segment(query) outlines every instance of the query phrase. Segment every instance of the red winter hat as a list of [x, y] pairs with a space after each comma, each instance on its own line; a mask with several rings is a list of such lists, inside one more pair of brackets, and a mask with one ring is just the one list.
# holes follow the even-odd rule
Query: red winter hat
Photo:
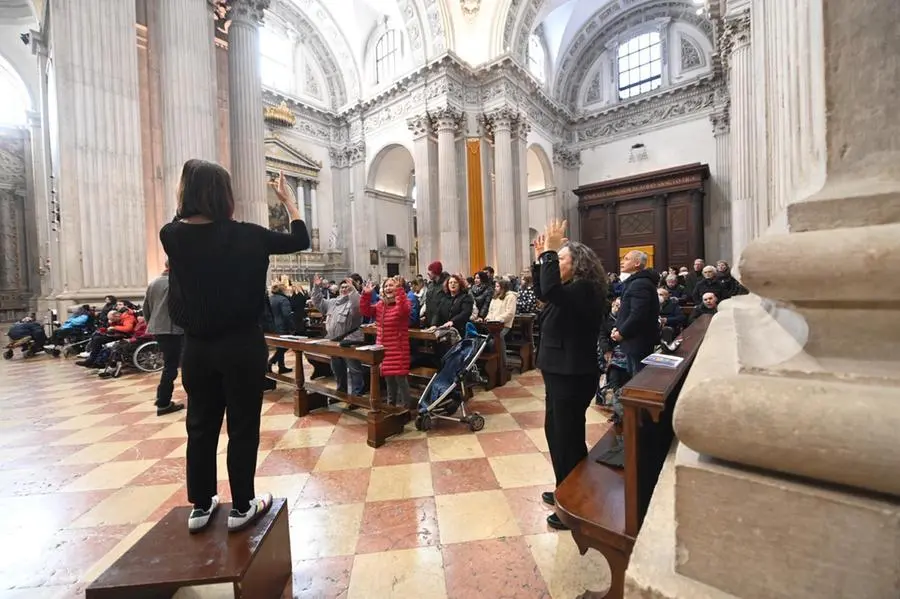
[[443, 271], [443, 266], [440, 261], [436, 261], [429, 264], [428, 268], [428, 272], [436, 274], [441, 274]]

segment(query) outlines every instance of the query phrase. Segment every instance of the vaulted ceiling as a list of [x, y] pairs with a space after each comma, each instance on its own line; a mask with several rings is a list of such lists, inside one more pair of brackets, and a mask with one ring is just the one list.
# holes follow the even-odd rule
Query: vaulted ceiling
[[27, 24], [35, 20], [36, 15], [34, 3], [30, 0], [0, 0], [0, 25], [7, 24]]

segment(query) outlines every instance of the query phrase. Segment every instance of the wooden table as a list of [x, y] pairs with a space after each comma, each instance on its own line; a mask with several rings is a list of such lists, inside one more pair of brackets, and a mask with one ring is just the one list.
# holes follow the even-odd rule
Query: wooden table
[[666, 455], [674, 438], [671, 423], [672, 412], [682, 385], [704, 337], [711, 317], [705, 316], [684, 330], [682, 343], [674, 355], [684, 359], [676, 369], [647, 366], [623, 388], [620, 399], [623, 405], [625, 466], [621, 471], [599, 463], [595, 459], [615, 444], [615, 430], [611, 429], [556, 489], [557, 515], [572, 531], [573, 539], [583, 555], [590, 547], [600, 551], [608, 560], [611, 571], [611, 587], [605, 597], [609, 599], [622, 599], [624, 592], [624, 578], [630, 555]]
[[[380, 382], [381, 363], [384, 359], [384, 349], [362, 350], [355, 347], [341, 347], [339, 343], [332, 341], [304, 339], [298, 340], [286, 339], [276, 335], [266, 335], [266, 342], [271, 347], [282, 347], [295, 352], [294, 378], [269, 372], [267, 376], [272, 379], [295, 386], [294, 414], [298, 417], [304, 416], [312, 410], [327, 407], [330, 399], [341, 401], [347, 404], [368, 409], [367, 417], [368, 431], [367, 443], [372, 447], [379, 447], [384, 444], [387, 437], [402, 432], [404, 424], [409, 421], [409, 412], [404, 408], [391, 406], [382, 402]], [[357, 396], [331, 388], [319, 381], [306, 381], [302, 365], [303, 352], [308, 352], [330, 357], [338, 357], [357, 360], [370, 369], [370, 391], [368, 396]]]

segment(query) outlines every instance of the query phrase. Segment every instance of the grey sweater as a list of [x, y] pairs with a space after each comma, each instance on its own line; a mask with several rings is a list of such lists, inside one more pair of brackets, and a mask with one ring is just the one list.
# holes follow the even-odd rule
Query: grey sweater
[[[349, 341], [362, 341], [364, 337], [363, 333], [359, 330], [362, 320], [359, 304], [360, 296], [355, 289], [348, 295], [326, 300], [321, 287], [313, 286], [311, 299], [313, 304], [326, 318], [325, 322], [326, 336], [329, 340], [334, 340], [340, 337]], [[354, 331], [351, 335], [346, 335], [352, 331]]]
[[149, 284], [143, 304], [144, 317], [148, 325], [147, 332], [152, 335], [168, 334], [175, 335], [183, 335], [183, 330], [172, 322], [168, 308], [169, 282], [168, 272], [165, 272]]

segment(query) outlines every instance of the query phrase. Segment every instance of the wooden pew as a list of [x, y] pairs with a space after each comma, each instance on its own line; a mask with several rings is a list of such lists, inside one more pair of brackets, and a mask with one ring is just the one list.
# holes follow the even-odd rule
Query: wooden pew
[[533, 314], [520, 314], [515, 317], [512, 329], [508, 335], [506, 340], [507, 349], [512, 351], [517, 354], [520, 361], [520, 373], [534, 369], [535, 353], [534, 330], [534, 324], [537, 317]]
[[491, 337], [493, 345], [493, 351], [484, 351], [479, 359], [479, 363], [482, 367], [488, 382], [485, 388], [489, 390], [495, 387], [505, 385], [511, 378], [509, 371], [502, 367], [502, 362], [500, 359], [501, 352], [505, 352], [505, 341], [501, 334], [504, 327], [502, 322], [481, 322], [476, 325], [480, 332]]
[[325, 337], [325, 318], [323, 314], [314, 308], [309, 308], [307, 312], [308, 323], [307, 330], [307, 335], [311, 337]]
[[613, 428], [591, 449], [588, 456], [566, 478], [556, 491], [557, 515], [572, 531], [573, 537], [582, 555], [590, 548], [600, 551], [608, 560], [611, 571], [611, 585], [605, 599], [623, 599], [625, 573], [633, 546], [648, 506], [652, 492], [673, 438], [671, 419], [677, 397], [706, 331], [711, 318], [703, 317], [683, 331], [683, 343], [674, 354], [684, 359], [676, 369], [647, 366], [624, 387], [621, 396], [624, 412], [625, 468], [620, 470], [598, 463], [595, 459], [615, 444], [615, 432]]
[[271, 347], [283, 347], [295, 353], [295, 364], [302, 365], [303, 352], [309, 352], [328, 357], [340, 357], [358, 360], [370, 369], [370, 392], [368, 396], [361, 397], [338, 391], [318, 381], [306, 381], [302, 367], [294, 368], [294, 378], [270, 372], [267, 376], [271, 379], [296, 386], [294, 405], [294, 416], [302, 417], [314, 409], [327, 407], [330, 399], [367, 409], [368, 437], [367, 444], [377, 448], [384, 444], [386, 437], [402, 432], [404, 424], [409, 421], [409, 412], [404, 408], [391, 406], [382, 402], [380, 382], [381, 364], [384, 358], [384, 350], [363, 350], [353, 347], [341, 347], [338, 342], [318, 340], [301, 340], [285, 339], [276, 335], [266, 335], [267, 344]]

